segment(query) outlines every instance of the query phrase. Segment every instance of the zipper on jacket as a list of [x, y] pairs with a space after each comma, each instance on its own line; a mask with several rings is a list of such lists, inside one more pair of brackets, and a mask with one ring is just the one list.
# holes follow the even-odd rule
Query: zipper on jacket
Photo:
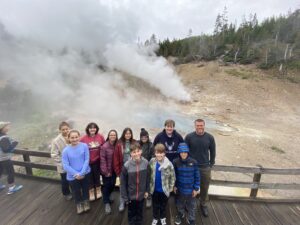
[[136, 176], [136, 191], [137, 189], [136, 196], [136, 200], [138, 200], [139, 188], [139, 162], [136, 162], [136, 167], [137, 171]]

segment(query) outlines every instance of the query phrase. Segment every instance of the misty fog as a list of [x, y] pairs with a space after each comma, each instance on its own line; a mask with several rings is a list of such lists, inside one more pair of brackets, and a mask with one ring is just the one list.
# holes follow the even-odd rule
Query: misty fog
[[187, 102], [190, 98], [174, 69], [167, 62], [164, 58], [156, 56], [154, 52], [157, 46], [144, 46], [136, 43], [138, 29], [136, 16], [132, 12], [123, 8], [114, 7], [95, 0], [83, 1], [31, 1], [18, 1], [14, 2], [8, 1], [1, 2], [0, 27], [0, 120], [21, 121], [32, 121], [31, 116], [41, 113], [46, 114], [50, 121], [58, 122], [62, 119], [75, 121], [75, 125], [81, 128], [89, 121], [99, 122], [104, 129], [116, 128], [120, 130], [127, 126], [138, 127], [150, 127], [162, 126], [163, 120], [170, 118], [177, 113], [174, 101], [183, 100]]

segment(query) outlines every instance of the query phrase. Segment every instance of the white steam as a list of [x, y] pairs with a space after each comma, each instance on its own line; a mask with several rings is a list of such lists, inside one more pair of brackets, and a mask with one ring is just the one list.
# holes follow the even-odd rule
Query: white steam
[[[37, 96], [46, 99], [45, 104], [51, 105], [54, 113], [60, 112], [72, 118], [78, 118], [84, 122], [92, 120], [109, 121], [108, 128], [111, 124], [128, 125], [133, 122], [143, 125], [141, 121], [137, 121], [135, 116], [150, 110], [156, 111], [159, 100], [149, 96], [130, 86], [124, 77], [124, 73], [143, 80], [161, 92], [164, 96], [178, 100], [189, 100], [189, 95], [185, 90], [173, 68], [169, 66], [164, 58], [156, 57], [153, 48], [138, 46], [134, 44], [139, 28], [135, 22], [137, 18], [131, 9], [126, 9], [105, 4], [101, 1], [91, 0], [84, 1], [74, 0], [59, 1], [55, 0], [40, 1], [36, 0], [24, 1], [0, 1], [0, 80], [7, 80], [16, 85], [30, 90]], [[99, 65], [107, 69], [100, 70]]]

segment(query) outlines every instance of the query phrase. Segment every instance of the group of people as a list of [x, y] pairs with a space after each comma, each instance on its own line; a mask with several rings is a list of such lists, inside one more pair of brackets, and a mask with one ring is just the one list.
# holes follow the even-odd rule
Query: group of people
[[[71, 129], [70, 125], [66, 122], [60, 122], [59, 127], [60, 134], [51, 142], [51, 155], [57, 165], [57, 170], [61, 177], [61, 190], [66, 200], [74, 199], [78, 215], [90, 209], [90, 202], [103, 197], [103, 202], [105, 206], [105, 214], [111, 214], [111, 205], [113, 201], [111, 194], [115, 187], [117, 176], [120, 181], [120, 195], [119, 212], [123, 211], [128, 205], [128, 218], [129, 224], [142, 224], [144, 200], [147, 208], [152, 206], [153, 212], [152, 225], [156, 225], [159, 221], [163, 225], [167, 224], [166, 219], [166, 207], [170, 194], [175, 194], [175, 202], [178, 212], [175, 218], [175, 224], [180, 224], [184, 218], [190, 224], [195, 224], [196, 197], [200, 191], [200, 201], [201, 211], [204, 216], [208, 217], [208, 210], [207, 206], [209, 185], [211, 177], [211, 167], [215, 164], [216, 148], [214, 137], [205, 131], [205, 121], [201, 119], [194, 120], [195, 130], [183, 138], [175, 129], [175, 122], [171, 120], [165, 120], [163, 131], [156, 135], [153, 144], [150, 140], [149, 135], [145, 128], [141, 129], [139, 141], [134, 139], [132, 129], [124, 128], [120, 139], [116, 130], [109, 130], [106, 140], [100, 132], [97, 123], [89, 123], [85, 130], [85, 135], [81, 136], [78, 130]], [[8, 190], [7, 194], [12, 194], [22, 189], [23, 185], [14, 184], [14, 168], [11, 160], [12, 154], [18, 142], [8, 136], [10, 122], [0, 122], [0, 178], [6, 170], [7, 176]], [[7, 187], [0, 182], [0, 192]], [[99, 178], [102, 177], [102, 186]]]
[[[196, 196], [200, 191], [200, 204], [202, 213], [206, 218], [208, 214], [207, 204], [209, 183], [211, 176], [211, 168], [215, 163], [216, 149], [214, 137], [205, 131], [205, 121], [201, 119], [194, 120], [195, 131], [188, 134], [184, 139], [175, 129], [175, 122], [171, 120], [165, 120], [163, 131], [156, 135], [152, 144], [148, 132], [142, 127], [140, 134], [140, 140], [134, 140], [132, 129], [124, 128], [120, 139], [116, 130], [109, 130], [106, 140], [100, 132], [97, 123], [89, 123], [86, 128], [86, 134], [82, 137], [78, 130], [70, 129], [69, 123], [63, 122], [59, 125], [60, 134], [53, 141], [51, 147], [51, 154], [57, 164], [57, 169], [61, 176], [61, 185], [63, 194], [67, 200], [74, 198], [78, 215], [90, 209], [90, 202], [103, 197], [103, 202], [105, 206], [105, 213], [110, 215], [112, 200], [111, 195], [115, 186], [117, 176], [120, 180], [120, 198], [119, 211], [123, 211], [128, 205], [128, 218], [129, 224], [142, 224], [143, 216], [143, 206], [146, 198], [146, 207], [153, 207], [153, 216], [152, 225], [156, 225], [160, 221], [161, 225], [166, 225], [166, 206], [171, 192], [176, 196], [175, 201], [178, 212], [175, 219], [175, 224], [180, 224], [185, 217], [189, 224], [195, 224]], [[102, 179], [102, 189], [100, 182], [100, 175]]]

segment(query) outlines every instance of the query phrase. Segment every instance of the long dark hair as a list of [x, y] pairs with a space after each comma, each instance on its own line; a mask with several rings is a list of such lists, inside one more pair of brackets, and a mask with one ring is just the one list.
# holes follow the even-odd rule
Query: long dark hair
[[118, 140], [118, 134], [116, 130], [113, 129], [109, 131], [106, 139], [106, 142], [109, 141], [109, 137], [111, 132], [115, 132], [116, 134], [116, 139], [113, 145], [115, 146], [117, 144]]
[[88, 124], [85, 130], [87, 135], [90, 136], [90, 134], [89, 129], [92, 128], [96, 128], [96, 132], [95, 135], [98, 134], [99, 128], [97, 124], [93, 122], [92, 122]]
[[124, 129], [122, 134], [120, 140], [123, 144], [126, 142], [125, 135], [128, 130], [131, 134], [131, 138], [129, 140], [130, 143], [134, 142], [133, 141], [133, 133], [131, 128], [128, 127]]

